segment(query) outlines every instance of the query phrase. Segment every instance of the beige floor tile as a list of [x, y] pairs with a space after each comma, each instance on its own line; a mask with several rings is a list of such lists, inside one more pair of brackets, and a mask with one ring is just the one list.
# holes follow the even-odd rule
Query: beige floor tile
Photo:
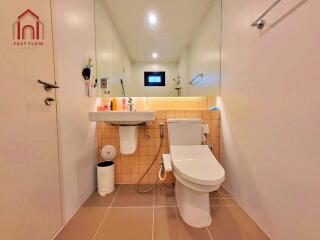
[[[112, 207], [123, 207], [144, 206], [153, 206], [153, 191], [149, 193], [143, 194], [137, 193], [136, 190], [136, 185], [121, 185], [120, 189], [112, 205]], [[141, 189], [144, 189], [150, 186], [143, 186], [142, 184]]]
[[137, 240], [151, 240], [152, 238], [153, 208], [110, 208], [106, 218], [101, 227], [95, 239], [100, 240], [130, 240], [128, 239]]
[[210, 193], [209, 196], [211, 198], [232, 198], [232, 196], [221, 186], [218, 190]]
[[167, 208], [155, 208], [155, 219], [154, 236], [153, 240], [209, 240], [211, 239], [207, 230], [208, 229], [199, 229], [193, 228], [185, 224], [180, 217], [178, 212], [178, 208], [174, 207]]
[[102, 220], [107, 208], [80, 208], [73, 218], [72, 218], [54, 240], [87, 240], [92, 239], [98, 228], [98, 227]]
[[97, 239], [111, 239], [118, 240], [127, 239], [152, 240], [153, 210], [153, 199], [155, 204], [154, 215], [154, 240], [210, 240], [209, 230], [214, 240], [267, 240], [269, 239], [262, 231], [237, 203], [233, 200], [231, 195], [222, 187], [216, 192], [210, 194], [210, 201], [213, 220], [211, 226], [206, 229], [197, 229], [186, 225], [180, 217], [174, 195], [174, 190], [163, 185], [157, 185], [154, 193], [142, 194], [137, 193], [135, 189], [135, 185], [121, 185], [119, 190], [117, 196], [114, 198], [116, 192], [102, 199], [97, 193], [92, 194], [90, 197], [62, 231], [56, 238], [58, 240], [86, 240], [92, 239], [103, 219], [104, 214], [105, 214], [114, 197], [113, 203], [97, 235]]
[[209, 201], [210, 201], [210, 205], [237, 205], [237, 203], [234, 199], [230, 198], [210, 198]]
[[161, 185], [157, 185], [155, 192], [155, 206], [177, 206], [176, 201], [174, 194], [174, 190], [173, 186], [170, 185], [166, 186], [162, 184]]
[[213, 217], [212, 225], [208, 228], [214, 240], [270, 240], [263, 232], [255, 223], [245, 212], [241, 207], [234, 205], [236, 206], [215, 206], [211, 208], [211, 212]]
[[111, 203], [119, 187], [120, 186], [116, 186], [115, 191], [108, 195], [104, 197], [102, 197], [97, 193], [99, 192], [94, 192], [86, 201], [83, 205], [83, 207], [108, 207]]

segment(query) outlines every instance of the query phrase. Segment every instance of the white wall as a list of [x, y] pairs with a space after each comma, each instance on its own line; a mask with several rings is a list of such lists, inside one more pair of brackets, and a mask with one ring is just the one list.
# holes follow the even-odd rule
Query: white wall
[[[199, 74], [204, 73], [204, 78], [198, 78], [194, 83], [193, 87], [187, 86], [183, 92], [187, 92], [191, 96], [212, 95], [216, 96], [218, 95], [220, 80], [220, 47], [221, 25], [221, 0], [212, 0], [209, 6], [206, 14], [194, 36], [194, 37], [189, 47], [189, 71], [188, 78], [183, 79], [187, 82], [185, 85]], [[184, 53], [179, 61], [183, 61]]]
[[315, 20], [319, 17], [320, 1], [303, 1], [299, 0], [283, 1], [271, 12], [266, 17], [267, 25], [263, 32], [251, 27], [251, 23], [274, 1], [223, 0], [222, 67], [222, 86], [221, 90], [222, 112], [222, 162], [227, 173], [225, 186], [271, 238], [275, 240], [299, 240], [304, 239], [315, 240], [320, 239], [320, 186], [320, 146], [319, 142], [320, 130], [320, 93], [319, 49], [320, 31], [320, 22]]
[[[108, 83], [111, 91], [109, 95], [105, 93], [104, 89], [99, 88], [99, 96], [105, 97], [112, 96], [122, 96], [122, 88], [120, 83], [120, 79], [122, 78], [126, 89], [131, 83], [131, 61], [129, 56], [117, 31], [114, 26], [109, 14], [106, 8], [103, 0], [95, 0], [95, 13], [96, 35], [97, 63], [97, 75], [99, 79], [102, 78], [108, 77], [109, 79]], [[123, 73], [123, 69], [125, 69], [125, 73]]]
[[62, 170], [64, 202], [64, 221], [67, 222], [95, 189], [95, 166], [97, 159], [97, 150], [95, 138], [95, 124], [89, 123], [88, 116], [88, 112], [96, 110], [96, 98], [90, 98], [85, 95], [84, 81], [81, 75], [82, 68], [89, 57], [95, 59], [94, 18], [94, 8], [93, 1], [83, 0], [53, 0], [55, 58], [56, 80], [60, 87], [58, 91], [59, 145], [60, 143], [60, 157], [62, 165]]
[[184, 96], [189, 96], [190, 92], [190, 84], [189, 86], [190, 78], [189, 72], [190, 68], [190, 51], [189, 47], [186, 47], [183, 51], [180, 57], [178, 65], [178, 73], [180, 77], [181, 84], [181, 95]]
[[[174, 96], [178, 96], [177, 90], [175, 90], [176, 84], [173, 80], [173, 78], [177, 79], [178, 75], [178, 64], [175, 62], [158, 63], [156, 62], [152, 63], [152, 62], [145, 63], [141, 62], [134, 62], [132, 68], [132, 84], [128, 86], [129, 92], [128, 90], [130, 96], [141, 97], [155, 96], [159, 97]], [[166, 86], [144, 87], [144, 71], [165, 71], [166, 75]]]

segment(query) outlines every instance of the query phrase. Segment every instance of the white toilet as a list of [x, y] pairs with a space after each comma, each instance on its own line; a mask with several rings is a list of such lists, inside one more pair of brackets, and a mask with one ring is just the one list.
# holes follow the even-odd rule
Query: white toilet
[[210, 212], [209, 193], [218, 189], [225, 178], [225, 172], [223, 168], [214, 156], [207, 145], [201, 145], [202, 133], [202, 120], [198, 118], [179, 118], [175, 119], [167, 119], [168, 127], [170, 151], [173, 168], [173, 173], [176, 178], [175, 191], [175, 195], [180, 214], [185, 223], [193, 227], [200, 228], [206, 227], [210, 225], [212, 220]]

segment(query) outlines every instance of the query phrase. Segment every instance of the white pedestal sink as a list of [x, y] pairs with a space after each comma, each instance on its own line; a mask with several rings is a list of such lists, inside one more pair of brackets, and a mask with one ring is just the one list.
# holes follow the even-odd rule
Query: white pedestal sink
[[132, 112], [124, 111], [105, 111], [103, 112], [89, 112], [89, 118], [91, 122], [105, 122], [116, 125], [127, 125], [131, 126], [134, 125], [138, 125], [147, 122], [151, 122], [155, 120], [155, 111], [136, 111]]
[[125, 155], [133, 154], [136, 150], [138, 143], [138, 125], [145, 123], [151, 122], [155, 120], [155, 111], [137, 111], [133, 112], [121, 111], [106, 111], [104, 112], [89, 112], [89, 120], [92, 122], [106, 122], [110, 124], [117, 125], [119, 126], [120, 146], [120, 152]]

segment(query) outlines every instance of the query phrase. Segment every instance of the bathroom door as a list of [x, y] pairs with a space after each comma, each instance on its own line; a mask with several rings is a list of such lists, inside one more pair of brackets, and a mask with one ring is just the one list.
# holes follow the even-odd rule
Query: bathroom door
[[[50, 240], [62, 224], [62, 213], [58, 149], [56, 98], [55, 89], [46, 92], [43, 86], [37, 82], [38, 79], [55, 85], [50, 0], [11, 0], [0, 2], [0, 86], [0, 219], [0, 238], [8, 240]], [[44, 104], [46, 96], [55, 100], [49, 105]]]

